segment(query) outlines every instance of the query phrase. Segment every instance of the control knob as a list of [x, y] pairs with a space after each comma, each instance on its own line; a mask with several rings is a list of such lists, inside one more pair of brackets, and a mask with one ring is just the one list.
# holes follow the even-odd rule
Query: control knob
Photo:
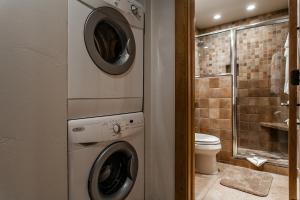
[[114, 123], [113, 128], [114, 133], [119, 134], [121, 131], [121, 126], [119, 124], [115, 124]]
[[138, 15], [138, 7], [135, 5], [131, 5], [131, 10], [134, 15]]

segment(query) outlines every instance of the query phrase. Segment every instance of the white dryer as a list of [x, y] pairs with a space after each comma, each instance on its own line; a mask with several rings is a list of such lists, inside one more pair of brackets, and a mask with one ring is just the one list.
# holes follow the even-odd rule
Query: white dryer
[[74, 119], [99, 116], [136, 112], [142, 111], [143, 101], [143, 55], [144, 13], [142, 5], [134, 0], [69, 0], [68, 33], [68, 111], [69, 119]]
[[69, 181], [69, 200], [144, 200], [144, 124], [143, 113], [133, 113], [122, 115], [74, 120], [69, 121], [69, 127], [68, 136], [69, 144], [68, 149]]

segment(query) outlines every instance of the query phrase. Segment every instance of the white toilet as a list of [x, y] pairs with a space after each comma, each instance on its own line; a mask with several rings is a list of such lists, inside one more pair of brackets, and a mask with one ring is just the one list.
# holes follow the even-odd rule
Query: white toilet
[[216, 158], [216, 154], [221, 151], [221, 146], [220, 139], [217, 137], [210, 135], [198, 133], [195, 133], [195, 169], [197, 173], [205, 174], [209, 175], [213, 175], [218, 173], [217, 163]]

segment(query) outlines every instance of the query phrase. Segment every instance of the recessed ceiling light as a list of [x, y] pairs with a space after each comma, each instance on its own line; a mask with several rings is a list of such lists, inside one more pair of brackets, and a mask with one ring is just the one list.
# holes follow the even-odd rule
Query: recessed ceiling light
[[246, 9], [249, 11], [251, 11], [255, 9], [256, 8], [255, 4], [252, 4], [248, 5]]
[[221, 19], [221, 15], [220, 14], [216, 14], [216, 16], [215, 14], [213, 18], [216, 20], [217, 20]]

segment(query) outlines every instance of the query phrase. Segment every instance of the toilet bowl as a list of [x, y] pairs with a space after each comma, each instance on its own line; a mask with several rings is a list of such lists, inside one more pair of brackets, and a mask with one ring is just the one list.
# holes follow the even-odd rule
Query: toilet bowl
[[218, 172], [216, 157], [217, 153], [221, 151], [221, 146], [220, 139], [217, 137], [210, 135], [199, 133], [195, 133], [195, 171], [198, 173], [210, 175], [217, 174]]

